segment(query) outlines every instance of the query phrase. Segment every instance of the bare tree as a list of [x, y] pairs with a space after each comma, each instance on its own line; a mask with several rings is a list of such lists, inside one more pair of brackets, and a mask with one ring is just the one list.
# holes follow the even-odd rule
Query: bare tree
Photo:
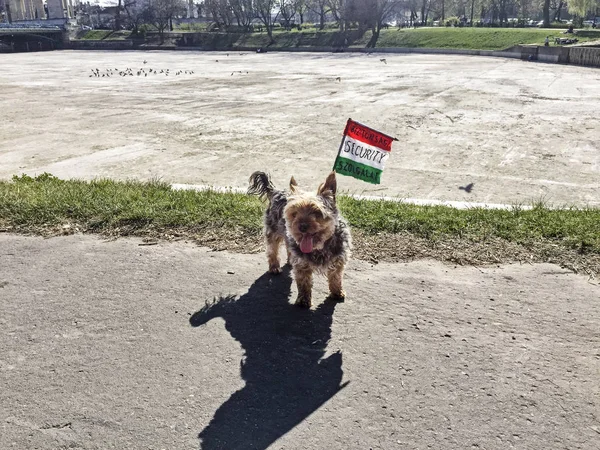
[[566, 5], [566, 2], [562, 0], [551, 0], [550, 7], [554, 12], [552, 15], [552, 21], [556, 22], [561, 20], [561, 14], [563, 9]]
[[319, 16], [319, 29], [323, 31], [325, 24], [325, 20], [326, 16], [330, 9], [329, 4], [329, 0], [307, 0], [306, 6], [309, 10], [313, 12]]
[[251, 23], [255, 16], [256, 16], [256, 12], [254, 8], [254, 2], [251, 0], [230, 0], [230, 7], [233, 14], [236, 20], [238, 26], [241, 27], [246, 31], [250, 29]]
[[329, 0], [329, 5], [330, 11], [337, 23], [341, 31], [347, 31], [350, 27], [351, 23], [355, 22], [359, 24], [359, 28], [364, 28], [365, 22], [369, 14], [367, 11], [368, 7], [367, 4], [370, 4], [379, 0]]
[[284, 22], [285, 29], [291, 29], [291, 24], [295, 16], [296, 12], [296, 6], [297, 0], [278, 0], [280, 14]]
[[278, 0], [256, 0], [255, 3], [256, 14], [259, 19], [264, 25], [270, 40], [270, 44], [274, 42], [273, 35], [273, 26], [276, 21], [279, 14], [279, 10], [276, 14], [272, 14], [277, 4]]
[[144, 8], [139, 5], [141, 2], [134, 0], [125, 1], [124, 5], [123, 3], [123, 8], [126, 14], [125, 24], [127, 28], [132, 30], [132, 33], [135, 35], [139, 33], [139, 28], [144, 22], [146, 18]]
[[299, 19], [299, 24], [302, 25], [304, 24], [304, 17], [308, 9], [308, 0], [297, 0], [295, 1], [296, 7], [296, 13], [298, 14], [300, 21]]
[[427, 23], [428, 17], [429, 12], [431, 7], [431, 0], [422, 0], [421, 5], [421, 13], [420, 17], [421, 25], [425, 25]]
[[223, 27], [227, 28], [227, 27], [231, 26], [234, 18], [234, 14], [229, 0], [205, 0], [205, 6], [212, 18], [217, 27]]
[[379, 38], [381, 30], [386, 23], [397, 13], [401, 4], [401, 0], [362, 0], [359, 9], [361, 18], [372, 29], [372, 37], [366, 47], [374, 48]]
[[164, 43], [164, 32], [169, 27], [172, 22], [172, 19], [186, 13], [187, 7], [185, 0], [154, 0], [145, 10], [144, 18], [149, 23], [153, 24], [158, 29], [161, 44]]

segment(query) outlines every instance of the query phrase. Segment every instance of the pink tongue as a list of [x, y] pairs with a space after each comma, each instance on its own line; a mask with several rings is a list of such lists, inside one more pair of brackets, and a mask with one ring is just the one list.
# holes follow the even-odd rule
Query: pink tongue
[[303, 237], [301, 242], [300, 244], [300, 248], [303, 253], [308, 253], [312, 252], [313, 248], [313, 237], [307, 234]]

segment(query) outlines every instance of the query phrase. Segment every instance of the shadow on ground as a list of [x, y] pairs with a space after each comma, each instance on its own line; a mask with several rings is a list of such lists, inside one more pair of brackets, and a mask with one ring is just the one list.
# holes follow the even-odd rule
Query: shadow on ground
[[304, 310], [289, 303], [292, 281], [287, 266], [282, 275], [276, 276], [266, 274], [257, 279], [247, 293], [237, 299], [233, 296], [222, 297], [208, 304], [190, 318], [192, 327], [198, 327], [217, 317], [224, 318], [228, 332], [244, 347], [245, 355], [240, 370], [245, 386], [233, 394], [216, 412], [208, 426], [198, 434], [201, 441], [200, 448], [206, 450], [265, 449], [315, 411], [348, 383], [341, 385], [342, 375], [342, 355], [338, 351], [323, 359], [331, 334], [332, 319], [336, 303], [331, 301], [322, 302], [316, 309]]

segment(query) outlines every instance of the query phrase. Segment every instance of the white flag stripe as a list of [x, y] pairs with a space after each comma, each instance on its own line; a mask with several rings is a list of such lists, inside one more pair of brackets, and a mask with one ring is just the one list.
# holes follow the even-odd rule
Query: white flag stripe
[[386, 161], [389, 156], [389, 152], [368, 144], [362, 142], [353, 138], [346, 136], [343, 143], [339, 156], [381, 170], [383, 170]]

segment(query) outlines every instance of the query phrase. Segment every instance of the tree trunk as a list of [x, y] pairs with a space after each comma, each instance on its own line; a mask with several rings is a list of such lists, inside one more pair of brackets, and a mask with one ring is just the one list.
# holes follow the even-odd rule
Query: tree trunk
[[472, 0], [471, 3], [471, 10], [470, 19], [471, 27], [473, 27], [474, 10], [474, 6], [475, 0]]
[[543, 11], [543, 26], [545, 27], [549, 27], [550, 25], [550, 0], [544, 0]]
[[122, 7], [122, 0], [119, 0], [118, 3], [115, 15], [115, 21], [114, 28], [116, 31], [120, 30], [121, 26], [121, 19], [120, 14]]
[[554, 16], [554, 21], [560, 21], [561, 19], [561, 14], [563, 6], [564, 5], [562, 0], [561, 0], [558, 5], [557, 9]]
[[367, 43], [367, 48], [375, 48], [377, 42], [380, 34], [380, 27], [378, 26], [373, 26], [372, 29], [372, 36], [368, 44]]

